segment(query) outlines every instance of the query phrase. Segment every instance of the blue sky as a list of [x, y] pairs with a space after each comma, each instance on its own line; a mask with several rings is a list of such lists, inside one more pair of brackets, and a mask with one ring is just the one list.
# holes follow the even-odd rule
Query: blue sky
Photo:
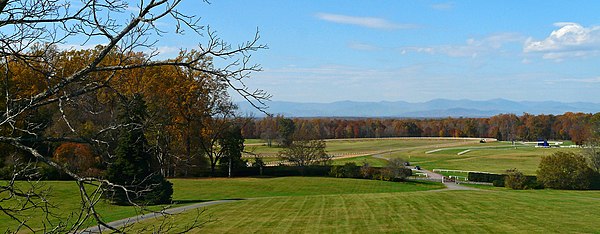
[[[210, 25], [221, 38], [232, 43], [239, 43], [252, 38], [257, 28], [260, 32], [261, 42], [268, 45], [269, 49], [256, 52], [251, 59], [262, 66], [265, 71], [253, 74], [247, 82], [248, 86], [265, 90], [273, 95], [272, 100], [307, 102], [329, 102], [345, 100], [362, 101], [400, 101], [419, 102], [439, 98], [484, 100], [498, 98], [514, 100], [550, 100], [570, 102], [583, 101], [600, 102], [600, 2], [596, 1], [400, 1], [391, 0], [355, 1], [251, 1], [214, 1], [209, 4], [192, 1], [183, 6], [182, 10], [202, 16], [201, 23]], [[171, 40], [165, 38], [160, 45], [167, 49], [182, 47], [193, 48], [197, 39]]]

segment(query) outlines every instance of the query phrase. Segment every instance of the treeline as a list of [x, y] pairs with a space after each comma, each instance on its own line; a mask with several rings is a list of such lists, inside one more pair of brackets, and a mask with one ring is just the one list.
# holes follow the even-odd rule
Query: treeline
[[[316, 137], [326, 139], [349, 138], [398, 137], [463, 137], [494, 138], [507, 141], [518, 140], [533, 141], [541, 139], [571, 140], [578, 144], [582, 143], [593, 134], [592, 129], [596, 129], [600, 122], [600, 113], [593, 114], [585, 113], [574, 113], [568, 112], [561, 115], [534, 115], [526, 113], [522, 115], [508, 114], [501, 114], [487, 118], [455, 118], [421, 119], [366, 118], [362, 119], [326, 118], [293, 118], [296, 133], [311, 132]], [[261, 138], [269, 141], [278, 138], [278, 130], [284, 116], [275, 116], [257, 119], [245, 125], [242, 130], [245, 138]]]
[[[231, 102], [227, 90], [227, 81], [220, 77], [195, 69], [172, 66], [147, 66], [133, 69], [95, 72], [81, 78], [82, 82], [72, 82], [62, 88], [74, 94], [51, 97], [47, 104], [26, 110], [24, 114], [19, 114], [11, 124], [0, 129], [4, 136], [10, 136], [37, 151], [44, 156], [75, 173], [85, 176], [103, 176], [107, 168], [114, 163], [119, 138], [123, 135], [122, 129], [131, 127], [131, 123], [120, 121], [119, 115], [127, 114], [144, 113], [143, 121], [135, 122], [135, 129], [141, 129], [147, 142], [143, 149], [152, 155], [152, 162], [148, 162], [165, 176], [192, 176], [200, 174], [215, 174], [220, 165], [234, 164], [246, 166], [239, 159], [244, 144], [239, 131], [244, 119], [234, 117], [235, 105]], [[52, 71], [70, 74], [82, 68], [101, 53], [103, 48], [99, 46], [93, 49], [61, 51], [57, 49], [38, 46], [31, 49], [28, 55], [41, 61], [13, 59], [1, 65], [9, 72], [0, 76], [4, 82], [0, 86], [0, 99], [5, 100], [22, 100], [42, 92], [52, 85], [60, 84], [61, 80], [53, 80], [47, 77], [53, 75], [35, 71], [48, 63], [53, 65]], [[0, 155], [0, 173], [10, 177], [15, 165], [38, 161], [32, 154], [7, 144], [0, 144], [0, 148], [4, 153]], [[133, 52], [125, 53], [115, 49], [102, 60], [102, 67], [135, 65], [140, 61], [150, 61], [149, 55]], [[212, 68], [212, 59], [192, 50], [169, 61], [193, 63], [195, 67]], [[144, 104], [142, 109], [127, 108], [119, 112], [119, 106], [132, 100], [136, 95]], [[53, 167], [39, 163], [43, 175], [48, 176], [58, 173]], [[0, 109], [5, 110], [8, 105], [29, 105], [15, 101], [10, 103], [0, 102]], [[237, 159], [220, 161], [234, 154]], [[83, 92], [87, 89], [95, 89], [95, 92]], [[88, 82], [97, 86], [86, 86]]]

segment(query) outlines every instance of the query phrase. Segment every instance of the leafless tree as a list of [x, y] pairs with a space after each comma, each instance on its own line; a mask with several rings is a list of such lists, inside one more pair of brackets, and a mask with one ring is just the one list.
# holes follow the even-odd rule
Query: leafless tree
[[303, 167], [311, 165], [326, 164], [332, 158], [325, 152], [326, 144], [322, 139], [313, 139], [311, 140], [301, 140], [295, 141], [288, 147], [279, 152], [279, 156], [282, 160], [290, 162], [291, 164], [299, 167]]
[[[79, 230], [86, 221], [92, 219], [99, 225], [117, 232], [124, 231], [106, 224], [94, 207], [102, 197], [103, 189], [107, 187], [126, 189], [125, 187], [99, 178], [82, 176], [55, 162], [37, 148], [36, 144], [71, 141], [102, 145], [107, 143], [102, 137], [120, 127], [113, 124], [93, 134], [83, 134], [70, 120], [75, 117], [63, 110], [65, 106], [89, 94], [110, 88], [111, 80], [123, 71], [148, 67], [165, 66], [174, 66], [208, 74], [226, 83], [258, 109], [269, 96], [263, 90], [251, 90], [243, 84], [252, 72], [261, 70], [259, 66], [250, 63], [250, 53], [267, 47], [260, 44], [258, 32], [250, 40], [234, 46], [222, 40], [207, 26], [203, 26], [198, 17], [181, 11], [182, 0], [141, 0], [137, 1], [117, 0], [84, 0], [71, 2], [62, 0], [0, 0], [0, 88], [2, 101], [0, 105], [0, 143], [29, 155], [38, 162], [44, 163], [61, 171], [76, 181], [81, 195], [81, 212], [66, 223], [61, 223], [51, 227], [46, 227], [45, 232], [70, 232]], [[48, 214], [46, 207], [49, 203], [42, 190], [36, 187], [33, 163], [24, 163], [13, 171], [11, 179], [0, 187], [1, 200], [0, 211], [18, 221], [21, 225], [11, 230], [18, 231], [24, 228], [34, 231], [17, 213], [29, 209], [40, 209]], [[180, 34], [185, 32], [199, 35], [198, 47], [189, 51], [183, 50], [177, 58], [157, 60], [159, 54], [157, 44], [162, 35], [169, 33]], [[72, 45], [79, 47], [96, 47], [95, 51], [81, 67], [72, 71], [60, 67], [54, 57], [61, 49]], [[57, 108], [61, 114], [60, 119], [72, 134], [55, 136], [39, 129], [47, 128], [46, 123], [34, 121], [30, 118], [32, 114], [45, 108]], [[11, 68], [14, 63], [25, 64], [29, 73], [40, 78], [44, 86], [34, 93], [19, 93], [19, 89], [13, 86], [12, 79], [14, 72]], [[28, 179], [32, 181], [30, 189], [25, 190], [14, 183], [18, 179]], [[218, 61], [222, 66], [206, 66], [201, 62], [206, 56]], [[19, 198], [19, 207], [4, 207], [5, 201]], [[144, 51], [147, 55], [144, 60], [135, 59], [133, 55]], [[106, 63], [108, 56], [115, 56], [117, 61]], [[167, 21], [173, 28], [158, 27]]]

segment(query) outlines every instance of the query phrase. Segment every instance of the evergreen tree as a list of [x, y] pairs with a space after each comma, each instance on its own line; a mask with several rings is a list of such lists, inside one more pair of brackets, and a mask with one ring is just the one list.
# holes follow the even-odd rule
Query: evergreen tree
[[141, 95], [137, 94], [130, 99], [124, 101], [119, 107], [119, 122], [122, 127], [119, 135], [117, 148], [115, 153], [116, 157], [114, 161], [109, 165], [107, 172], [107, 179], [112, 183], [124, 186], [130, 191], [125, 193], [124, 189], [116, 187], [112, 188], [112, 193], [109, 193], [108, 197], [113, 203], [121, 205], [126, 205], [132, 202], [149, 205], [170, 203], [173, 191], [172, 184], [165, 179], [162, 174], [158, 173], [157, 164], [154, 160], [148, 149], [148, 144], [144, 134], [143, 124], [147, 115], [146, 110], [146, 105]]
[[244, 148], [244, 139], [241, 132], [241, 128], [237, 125], [233, 125], [228, 128], [223, 132], [222, 137], [218, 141], [221, 148], [222, 153], [223, 157], [220, 158], [220, 166], [222, 170], [227, 172], [228, 176], [231, 177], [235, 172], [237, 168], [246, 167], [246, 161], [241, 159]]

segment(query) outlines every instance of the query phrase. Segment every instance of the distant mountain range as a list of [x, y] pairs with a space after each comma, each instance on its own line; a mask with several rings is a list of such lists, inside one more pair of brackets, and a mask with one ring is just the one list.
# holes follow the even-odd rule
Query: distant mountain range
[[[600, 103], [582, 102], [573, 102], [569, 103], [550, 101], [512, 101], [504, 99], [495, 99], [483, 101], [463, 100], [435, 99], [427, 102], [411, 103], [402, 101], [392, 102], [385, 101], [377, 102], [365, 102], [343, 101], [328, 103], [304, 103], [277, 101], [272, 101], [267, 103], [269, 107], [266, 111], [272, 114], [281, 114], [287, 117], [391, 117], [424, 118], [465, 117], [488, 117], [504, 113], [511, 113], [519, 115], [524, 113], [537, 114], [562, 114], [566, 112], [576, 112], [593, 113], [600, 112]], [[251, 113], [258, 117], [266, 116], [252, 107], [246, 102], [238, 102], [239, 110], [243, 113]]]

